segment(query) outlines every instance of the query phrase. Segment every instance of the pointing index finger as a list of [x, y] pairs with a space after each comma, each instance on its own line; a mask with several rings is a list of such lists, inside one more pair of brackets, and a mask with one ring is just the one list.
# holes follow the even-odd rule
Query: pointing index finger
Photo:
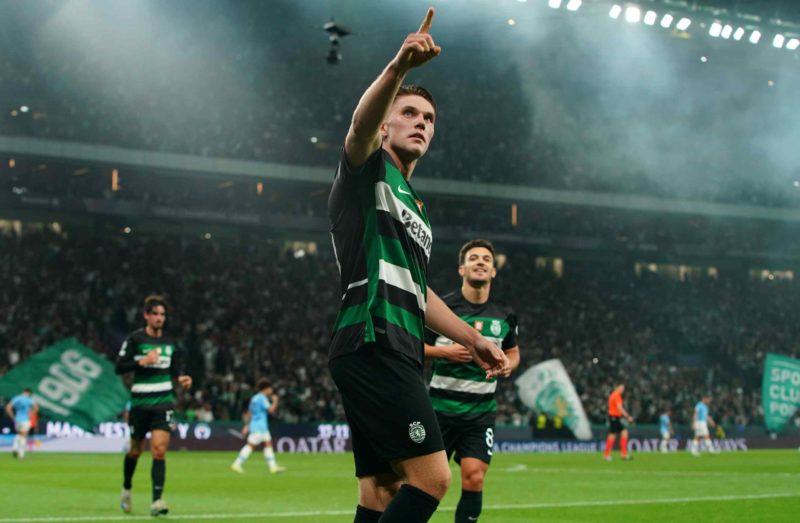
[[421, 25], [418, 31], [418, 33], [428, 34], [432, 23], [432, 19], [434, 15], [434, 11], [433, 7], [429, 7], [428, 12], [427, 10], [426, 16]]

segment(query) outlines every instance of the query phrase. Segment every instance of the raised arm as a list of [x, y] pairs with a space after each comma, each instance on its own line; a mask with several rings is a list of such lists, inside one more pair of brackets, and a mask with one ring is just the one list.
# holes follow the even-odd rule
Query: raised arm
[[277, 408], [279, 399], [278, 398], [277, 394], [272, 394], [271, 397], [271, 404], [267, 412], [271, 415], [273, 415]]
[[425, 323], [427, 327], [436, 332], [445, 336], [462, 345], [469, 350], [475, 362], [487, 372], [487, 378], [501, 376], [509, 364], [508, 359], [501, 349], [478, 333], [475, 329], [455, 315], [429, 286], [427, 292], [427, 305], [425, 315]]
[[378, 77], [363, 94], [354, 112], [349, 130], [345, 142], [345, 153], [351, 166], [357, 168], [364, 164], [371, 154], [381, 147], [382, 140], [380, 132], [381, 124], [386, 120], [395, 97], [406, 75], [410, 69], [420, 66], [440, 54], [441, 48], [435, 44], [429, 33], [434, 13], [433, 8], [429, 8], [425, 18], [417, 32], [408, 35], [397, 54], [389, 63]]
[[6, 412], [9, 418], [13, 420], [14, 418], [14, 414], [12, 404], [11, 402], [10, 402], [6, 404], [5, 409]]

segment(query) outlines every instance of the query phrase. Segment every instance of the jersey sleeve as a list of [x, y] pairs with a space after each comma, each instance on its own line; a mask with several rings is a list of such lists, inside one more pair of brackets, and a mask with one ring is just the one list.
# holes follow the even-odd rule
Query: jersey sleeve
[[427, 328], [426, 327], [424, 334], [424, 343], [430, 345], [435, 345], [437, 339], [439, 335], [439, 334], [434, 331]]
[[123, 343], [121, 347], [116, 361], [115, 370], [116, 374], [124, 374], [133, 371], [137, 367], [134, 357], [136, 350], [136, 342], [130, 335]]
[[500, 347], [504, 350], [508, 350], [518, 346], [518, 340], [517, 342], [518, 332], [518, 323], [516, 313], [510, 312], [506, 320], [509, 326], [509, 331], [503, 340], [502, 347]]
[[379, 148], [371, 155], [367, 159], [363, 165], [357, 168], [353, 167], [347, 158], [344, 147], [342, 147], [340, 158], [336, 173], [335, 181], [344, 184], [360, 183], [362, 181], [370, 183], [374, 183], [379, 169], [375, 168], [378, 163], [382, 160], [383, 154], [383, 149]]

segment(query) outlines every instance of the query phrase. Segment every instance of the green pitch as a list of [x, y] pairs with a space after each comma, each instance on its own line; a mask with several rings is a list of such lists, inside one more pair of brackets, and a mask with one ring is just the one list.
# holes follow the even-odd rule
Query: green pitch
[[[637, 454], [632, 462], [603, 462], [599, 455], [551, 455], [513, 454], [497, 455], [489, 471], [481, 522], [564, 522], [635, 521], [660, 522], [693, 521], [800, 522], [800, 451], [752, 451], [696, 457], [685, 454]], [[172, 511], [164, 520], [228, 522], [243, 521], [350, 522], [356, 502], [356, 483], [352, 475], [352, 455], [279, 455], [279, 462], [289, 470], [281, 475], [269, 475], [261, 455], [256, 453], [247, 461], [245, 475], [237, 475], [228, 468], [236, 453], [174, 452], [168, 456], [166, 495]], [[19, 461], [4, 453], [0, 457], [0, 523], [34, 522], [131, 521], [148, 519], [150, 496], [150, 457], [141, 459], [134, 482], [133, 515], [123, 515], [118, 507], [123, 455], [33, 454]], [[459, 494], [458, 468], [453, 468], [454, 484], [432, 522], [451, 522]]]

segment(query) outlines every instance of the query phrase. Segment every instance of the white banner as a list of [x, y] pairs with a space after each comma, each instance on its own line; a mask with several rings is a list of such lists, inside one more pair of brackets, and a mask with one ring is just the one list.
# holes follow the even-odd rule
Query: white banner
[[560, 359], [551, 359], [538, 364], [525, 371], [515, 382], [520, 400], [527, 406], [535, 411], [562, 418], [565, 424], [579, 440], [588, 440], [592, 438], [591, 426], [583, 408], [582, 403]]

